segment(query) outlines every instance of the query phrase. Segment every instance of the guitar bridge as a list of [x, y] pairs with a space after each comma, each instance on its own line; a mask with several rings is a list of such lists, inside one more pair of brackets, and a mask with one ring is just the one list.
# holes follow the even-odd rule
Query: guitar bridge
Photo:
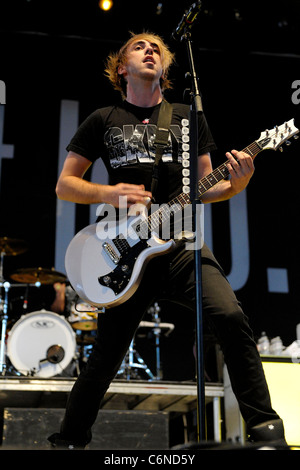
[[105, 242], [104, 241], [103, 246], [102, 244], [104, 250], [112, 261], [113, 261], [113, 263], [117, 265], [119, 262], [120, 258], [114, 249], [109, 243]]
[[[138, 243], [129, 250], [129, 252], [119, 257], [109, 243], [106, 242], [102, 245], [106, 252], [111, 258], [117, 266], [110, 272], [98, 278], [98, 281], [100, 285], [111, 288], [116, 295], [118, 295], [125, 289], [129, 282], [134, 268], [135, 263], [139, 255], [143, 250], [147, 248], [147, 244], [145, 241], [141, 241]], [[114, 259], [118, 260], [115, 263]]]

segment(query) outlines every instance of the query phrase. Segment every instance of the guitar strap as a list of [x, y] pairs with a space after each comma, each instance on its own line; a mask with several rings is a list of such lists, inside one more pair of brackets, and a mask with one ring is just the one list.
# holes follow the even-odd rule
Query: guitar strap
[[159, 168], [164, 149], [168, 144], [169, 129], [171, 121], [173, 108], [167, 101], [163, 100], [160, 109], [158, 118], [156, 136], [154, 144], [155, 148], [155, 161], [153, 166], [152, 179], [151, 189], [152, 195], [152, 201], [155, 202], [155, 194], [157, 189], [159, 174]]

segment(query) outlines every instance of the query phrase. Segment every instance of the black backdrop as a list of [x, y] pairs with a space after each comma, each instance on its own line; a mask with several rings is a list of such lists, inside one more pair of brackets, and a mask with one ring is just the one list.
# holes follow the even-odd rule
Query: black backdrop
[[[6, 103], [4, 109], [3, 141], [0, 145], [2, 161], [1, 174], [1, 208], [0, 235], [26, 240], [30, 249], [24, 254], [4, 259], [4, 274], [7, 279], [16, 269], [40, 266], [47, 268], [55, 266], [56, 241], [55, 236], [57, 202], [54, 190], [57, 178], [60, 111], [62, 100], [73, 100], [79, 103], [79, 122], [97, 107], [108, 105], [116, 96], [103, 74], [103, 62], [108, 53], [128, 38], [127, 31], [134, 28], [136, 33], [146, 27], [163, 35], [176, 53], [177, 63], [173, 70], [174, 89], [166, 97], [171, 101], [181, 101], [186, 84], [184, 75], [188, 68], [184, 45], [169, 40], [169, 28], [173, 28], [183, 12], [178, 9], [174, 24], [167, 23], [167, 28], [160, 17], [149, 16], [142, 26], [132, 20], [133, 2], [122, 23], [98, 18], [99, 23], [90, 32], [87, 23], [72, 21], [72, 11], [63, 10], [65, 15], [43, 15], [53, 21], [50, 28], [37, 20], [23, 29], [20, 15], [14, 24], [12, 14], [1, 17], [2, 27], [0, 32], [1, 52], [0, 78], [6, 84]], [[294, 41], [279, 44], [279, 31], [272, 31], [272, 21], [266, 41], [259, 47], [262, 30], [260, 20], [250, 28], [251, 19], [230, 33], [219, 17], [215, 26], [209, 18], [193, 44], [205, 112], [218, 147], [214, 160], [216, 165], [224, 162], [226, 150], [241, 149], [258, 138], [261, 132], [294, 117], [298, 128], [300, 104], [292, 101], [292, 83], [299, 78], [300, 57]], [[256, 172], [247, 190], [247, 214], [249, 245], [249, 277], [236, 292], [250, 318], [256, 337], [265, 329], [270, 337], [280, 335], [287, 346], [296, 338], [296, 325], [300, 322], [298, 262], [299, 258], [298, 227], [300, 192], [298, 182], [299, 141], [295, 141], [292, 146], [285, 148], [283, 153], [270, 151], [262, 152], [255, 161]], [[212, 211], [214, 252], [228, 274], [231, 269], [233, 247], [229, 226], [229, 202], [213, 204]], [[267, 268], [283, 269], [287, 277], [288, 290], [271, 292], [268, 287]], [[76, 230], [88, 224], [89, 215], [85, 206], [76, 210]], [[12, 147], [13, 158], [9, 158], [2, 144]], [[102, 24], [105, 32], [101, 37], [94, 32]], [[239, 218], [238, 212], [232, 217]]]

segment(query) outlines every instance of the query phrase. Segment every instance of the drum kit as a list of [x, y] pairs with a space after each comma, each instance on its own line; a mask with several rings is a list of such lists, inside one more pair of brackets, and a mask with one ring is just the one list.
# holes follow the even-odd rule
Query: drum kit
[[[12, 288], [23, 289], [27, 292], [29, 287], [39, 288], [43, 285], [51, 285], [57, 282], [62, 283], [66, 282], [66, 276], [52, 269], [36, 268], [20, 269], [10, 276], [14, 283], [6, 281], [3, 275], [4, 257], [9, 256], [15, 256], [27, 252], [27, 244], [22, 240], [3, 237], [0, 241], [1, 258], [0, 263], [0, 307], [1, 327], [0, 350], [0, 374], [5, 375], [9, 373], [13, 375], [21, 375], [41, 377], [51, 377], [64, 371], [75, 357], [76, 343], [75, 333], [64, 317], [53, 312], [44, 310], [23, 314], [14, 324], [10, 317], [10, 308], [9, 293]], [[27, 299], [25, 295], [24, 306], [25, 312], [27, 307]]]
[[[76, 376], [80, 371], [81, 365], [87, 361], [95, 340], [97, 325], [97, 315], [105, 309], [99, 310], [81, 301], [71, 287], [65, 275], [52, 269], [40, 268], [31, 268], [19, 269], [10, 276], [12, 283], [5, 280], [3, 274], [4, 257], [18, 255], [27, 251], [27, 244], [21, 240], [4, 237], [0, 239], [0, 318], [1, 322], [0, 351], [0, 375], [10, 375], [43, 378], [48, 378], [58, 376]], [[43, 309], [23, 314], [15, 320], [10, 319], [10, 310], [9, 293], [11, 288], [23, 289], [27, 292], [29, 287], [39, 288], [45, 285], [52, 286], [56, 283], [65, 284], [66, 307], [67, 316]], [[135, 344], [133, 340], [120, 368], [118, 376], [127, 380], [141, 378], [140, 372], [144, 371], [148, 380], [162, 380], [162, 373], [160, 359], [160, 337], [162, 333], [168, 335], [173, 329], [175, 325], [161, 323], [159, 316], [159, 308], [157, 304], [148, 311], [152, 317], [152, 322], [140, 322], [140, 329], [151, 329], [155, 338], [156, 370], [153, 374], [135, 349]], [[27, 299], [25, 295], [24, 305], [25, 311], [27, 306]]]

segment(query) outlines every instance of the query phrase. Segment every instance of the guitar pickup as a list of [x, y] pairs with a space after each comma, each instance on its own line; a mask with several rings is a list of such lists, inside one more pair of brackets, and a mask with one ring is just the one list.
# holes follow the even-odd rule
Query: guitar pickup
[[114, 249], [109, 243], [105, 242], [104, 241], [103, 245], [102, 245], [104, 250], [112, 261], [113, 263], [117, 265], [118, 264], [120, 260], [120, 256], [118, 255]]

